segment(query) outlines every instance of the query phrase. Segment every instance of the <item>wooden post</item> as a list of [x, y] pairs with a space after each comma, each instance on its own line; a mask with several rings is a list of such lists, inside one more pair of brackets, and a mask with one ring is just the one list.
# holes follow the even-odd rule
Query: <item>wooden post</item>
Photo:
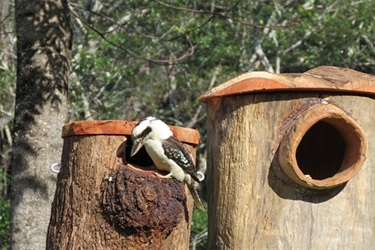
[[[184, 184], [171, 178], [167, 179], [157, 177], [151, 169], [152, 162], [145, 152], [139, 152], [140, 156], [133, 159], [129, 157], [131, 145], [130, 133], [136, 122], [114, 121], [81, 121], [65, 125], [63, 129], [64, 146], [63, 150], [61, 171], [58, 175], [57, 189], [52, 207], [52, 211], [47, 240], [47, 249], [188, 249], [193, 206], [193, 201], [187, 188]], [[199, 134], [196, 130], [170, 126], [173, 132], [187, 147], [194, 157], [196, 148], [199, 142]]]
[[242, 75], [200, 95], [199, 100], [207, 104], [208, 143], [208, 170], [207, 174], [208, 192], [208, 249], [371, 249], [375, 244], [375, 136], [375, 99], [375, 77], [352, 70], [333, 67], [320, 67], [302, 74], [284, 74], [278, 75], [265, 72], [253, 72]]

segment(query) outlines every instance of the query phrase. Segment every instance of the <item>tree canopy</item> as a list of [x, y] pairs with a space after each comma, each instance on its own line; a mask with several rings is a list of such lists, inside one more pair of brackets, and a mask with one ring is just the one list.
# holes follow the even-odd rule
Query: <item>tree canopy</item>
[[349, 2], [336, 0], [337, 1], [236, 1], [188, 2], [137, 1], [93, 2], [89, 5], [84, 2], [78, 2], [71, 5], [75, 35], [72, 84], [70, 93], [73, 119], [135, 119], [148, 114], [154, 114], [179, 125], [196, 125], [197, 121], [204, 121], [204, 112], [196, 101], [196, 97], [205, 90], [240, 73], [253, 70], [266, 70], [278, 73], [285, 72], [302, 72], [321, 65], [331, 65], [351, 68], [368, 73], [373, 73], [375, 31], [371, 24], [374, 18], [371, 13], [374, 8], [370, 1]]

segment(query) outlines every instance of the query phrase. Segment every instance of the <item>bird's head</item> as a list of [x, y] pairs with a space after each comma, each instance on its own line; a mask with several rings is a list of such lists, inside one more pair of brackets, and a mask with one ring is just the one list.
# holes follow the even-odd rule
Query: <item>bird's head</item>
[[156, 140], [164, 140], [169, 138], [173, 134], [170, 128], [161, 120], [151, 116], [149, 116], [140, 121], [133, 129], [131, 133], [131, 137], [133, 144], [131, 151], [131, 157], [137, 153], [146, 141], [151, 139]]

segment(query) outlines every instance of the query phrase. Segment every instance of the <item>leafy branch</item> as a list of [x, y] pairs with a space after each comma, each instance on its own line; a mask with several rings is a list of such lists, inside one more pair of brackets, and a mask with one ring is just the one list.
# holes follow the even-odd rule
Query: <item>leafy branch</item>
[[[104, 15], [97, 12], [91, 10], [87, 10], [87, 9], [79, 5], [69, 2], [71, 7], [70, 10], [73, 16], [74, 16], [78, 19], [90, 29], [100, 36], [104, 41], [117, 48], [138, 59], [144, 60], [151, 63], [166, 65], [172, 64], [178, 62], [187, 58], [191, 56], [195, 53], [196, 48], [198, 44], [194, 45], [191, 40], [187, 35], [185, 37], [188, 42], [190, 47], [190, 51], [174, 59], [166, 59], [162, 60], [154, 59], [142, 56], [131, 50], [114, 42], [105, 35], [109, 32], [103, 32], [96, 28], [75, 12], [73, 8], [77, 8], [86, 10], [93, 14], [103, 18], [109, 21], [120, 28], [123, 28], [123, 26], [110, 18]], [[147, 35], [148, 38], [155, 38], [153, 37]], [[146, 35], [141, 35], [145, 37]]]

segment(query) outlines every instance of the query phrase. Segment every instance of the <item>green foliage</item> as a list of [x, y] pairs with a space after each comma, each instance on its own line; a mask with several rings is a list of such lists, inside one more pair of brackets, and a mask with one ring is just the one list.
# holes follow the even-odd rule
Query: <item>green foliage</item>
[[[9, 181], [9, 177], [7, 176], [4, 168], [0, 168], [0, 249], [2, 250], [9, 249], [10, 247], [10, 201], [7, 192]], [[0, 164], [3, 163], [0, 158]]]
[[[192, 1], [164, 3], [171, 6], [165, 6], [157, 2], [139, 1], [134, 0], [99, 3], [92, 9], [100, 15], [83, 11], [82, 18], [95, 27], [96, 32], [86, 26], [76, 24], [76, 39], [73, 53], [74, 57], [72, 63], [73, 75], [70, 94], [71, 120], [86, 119], [121, 119], [134, 120], [151, 114], [167, 120], [168, 123], [183, 126], [190, 123], [198, 111], [198, 121], [193, 121], [193, 125], [204, 133], [204, 110], [200, 109], [196, 97], [208, 88], [214, 75], [216, 79], [215, 84], [223, 82], [244, 71], [269, 69], [254, 52], [255, 44], [260, 43], [265, 54], [274, 70], [278, 72], [302, 72], [320, 65], [333, 65], [352, 68], [371, 73], [374, 63], [374, 49], [372, 44], [375, 34], [371, 23], [374, 18], [371, 14], [374, 9], [372, 1], [363, 1], [354, 5], [347, 1], [292, 1], [284, 3], [272, 1], [255, 2], [251, 1], [200, 2]], [[159, 65], [169, 59], [172, 64]], [[194, 54], [187, 56], [192, 50], [194, 45]], [[276, 60], [280, 60], [280, 65], [276, 65]], [[184, 60], [175, 61], [183, 56]]]
[[328, 2], [317, 3], [313, 6], [309, 8], [305, 8], [302, 4], [297, 7], [298, 12], [300, 15], [298, 24], [294, 29], [280, 30], [281, 39], [286, 45], [295, 43], [302, 38], [310, 31], [311, 35], [305, 37], [302, 41], [301, 45], [283, 56], [284, 64], [282, 71], [287, 72], [301, 72], [322, 65], [331, 65], [343, 67], [347, 67], [361, 71], [374, 74], [374, 59], [375, 52], [373, 43], [375, 36], [375, 28], [370, 24], [374, 21], [374, 17], [369, 13], [375, 11], [375, 8], [371, 1], [363, 1], [354, 3], [346, 1], [338, 1], [335, 5], [333, 0]]
[[0, 249], [4, 250], [6, 249], [10, 249], [10, 203], [9, 199], [2, 197], [0, 199]]
[[14, 20], [13, 15], [8, 13], [12, 12], [9, 2], [6, 1], [2, 2], [0, 0], [0, 33], [1, 37], [0, 42], [0, 250], [10, 249], [10, 200], [7, 191], [9, 188], [10, 179], [8, 174], [10, 166], [11, 148], [12, 141], [11, 134], [13, 115], [15, 92], [15, 81], [16, 77], [15, 62], [15, 52], [14, 35], [11, 31], [14, 26]]
[[[190, 243], [190, 247], [194, 249], [207, 249], [207, 230], [208, 216], [207, 211], [203, 211], [196, 208], [193, 212], [191, 235]], [[207, 210], [207, 206], [205, 205], [205, 206]]]
[[[14, 92], [15, 92], [14, 88], [15, 80], [15, 71], [16, 70], [3, 67], [4, 68], [0, 67], [0, 101], [0, 110], [6, 111], [11, 110], [13, 103], [14, 98], [15, 96]], [[0, 115], [2, 115], [1, 112]]]

